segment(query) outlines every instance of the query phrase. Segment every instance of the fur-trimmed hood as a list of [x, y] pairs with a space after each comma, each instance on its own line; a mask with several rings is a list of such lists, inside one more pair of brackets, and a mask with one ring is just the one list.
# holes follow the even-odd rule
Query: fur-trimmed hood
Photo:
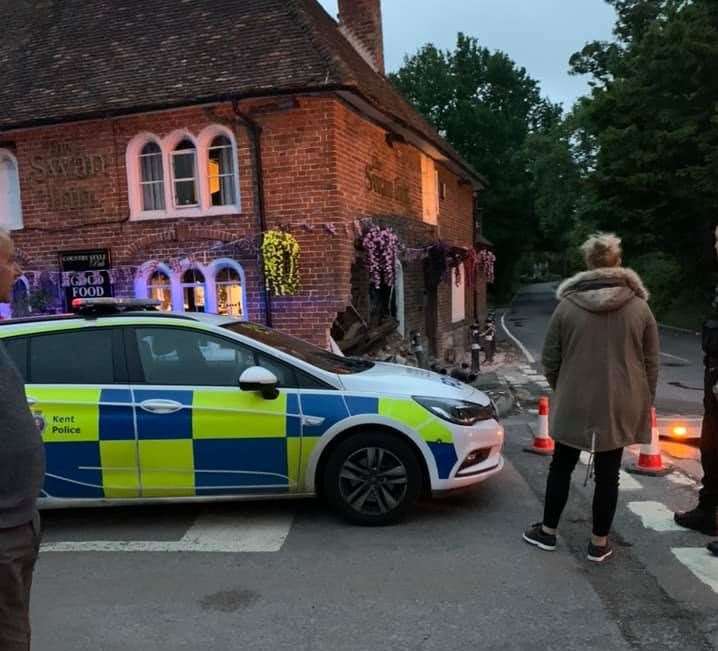
[[591, 270], [579, 273], [560, 284], [556, 295], [559, 300], [565, 299], [588, 311], [597, 312], [605, 312], [617, 310], [635, 297], [647, 301], [650, 295], [638, 274], [629, 268], [619, 267], [610, 267]]

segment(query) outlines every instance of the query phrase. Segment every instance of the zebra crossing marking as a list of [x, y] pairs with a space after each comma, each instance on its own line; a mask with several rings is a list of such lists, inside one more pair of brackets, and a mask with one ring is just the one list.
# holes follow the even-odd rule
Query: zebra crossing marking
[[718, 562], [706, 548], [685, 548], [671, 548], [672, 552], [680, 562], [684, 565], [700, 580], [707, 585], [716, 593], [718, 593]]
[[282, 547], [289, 533], [293, 519], [292, 514], [279, 514], [271, 513], [246, 516], [234, 514], [214, 514], [200, 515], [179, 541], [81, 541], [46, 543], [41, 546], [41, 552], [185, 552], [208, 553], [278, 552]]
[[674, 522], [674, 513], [670, 510], [662, 503], [654, 501], [637, 501], [627, 503], [628, 509], [641, 518], [643, 526], [658, 532], [673, 531], [686, 531]]

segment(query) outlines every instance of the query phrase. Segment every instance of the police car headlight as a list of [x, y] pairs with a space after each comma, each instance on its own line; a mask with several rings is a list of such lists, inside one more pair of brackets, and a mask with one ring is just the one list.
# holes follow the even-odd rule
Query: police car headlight
[[442, 419], [461, 426], [471, 426], [478, 422], [493, 419], [497, 419], [497, 413], [492, 403], [485, 405], [481, 405], [465, 401], [445, 398], [437, 398], [418, 396], [412, 398], [423, 407], [438, 417]]

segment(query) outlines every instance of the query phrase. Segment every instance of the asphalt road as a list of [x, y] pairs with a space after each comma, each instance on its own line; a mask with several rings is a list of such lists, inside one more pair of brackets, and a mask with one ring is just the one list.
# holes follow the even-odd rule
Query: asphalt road
[[[656, 404], [659, 415], [675, 415], [698, 416], [702, 415], [703, 367], [700, 336], [693, 334], [682, 333], [661, 328], [661, 366]], [[540, 369], [541, 350], [550, 317], [556, 305], [555, 293], [556, 283], [544, 283], [527, 286], [517, 294], [506, 317], [506, 323], [509, 329], [523, 344], [535, 358]]]
[[[521, 451], [531, 437], [525, 420], [519, 417], [507, 422], [507, 463], [504, 471], [471, 492], [421, 504], [406, 523], [386, 528], [357, 528], [336, 520], [318, 501], [84, 510], [45, 513], [45, 546], [36, 571], [33, 598], [34, 650], [39, 651], [111, 651], [246, 650], [343, 650], [560, 649], [712, 649], [718, 642], [718, 573], [712, 588], [677, 558], [675, 549], [690, 549], [708, 571], [718, 565], [703, 548], [705, 537], [687, 532], [656, 532], [631, 511], [628, 503], [665, 503], [668, 508], [684, 507], [694, 499], [694, 486], [648, 478], [624, 487], [616, 525], [617, 556], [610, 564], [595, 566], [585, 560], [591, 492], [581, 486], [581, 472], [577, 472], [573, 494], [564, 516], [558, 552], [541, 552], [521, 541], [522, 529], [539, 519], [548, 459]], [[246, 551], [208, 552], [212, 540], [235, 540]]]

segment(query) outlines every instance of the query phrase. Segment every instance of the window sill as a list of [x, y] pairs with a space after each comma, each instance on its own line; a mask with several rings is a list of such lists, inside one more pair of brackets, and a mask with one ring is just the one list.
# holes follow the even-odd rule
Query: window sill
[[202, 218], [209, 217], [241, 214], [241, 208], [235, 204], [231, 206], [220, 206], [204, 209], [197, 207], [182, 209], [173, 209], [165, 211], [151, 211], [134, 214], [130, 216], [130, 221], [143, 221], [169, 219], [188, 218]]

